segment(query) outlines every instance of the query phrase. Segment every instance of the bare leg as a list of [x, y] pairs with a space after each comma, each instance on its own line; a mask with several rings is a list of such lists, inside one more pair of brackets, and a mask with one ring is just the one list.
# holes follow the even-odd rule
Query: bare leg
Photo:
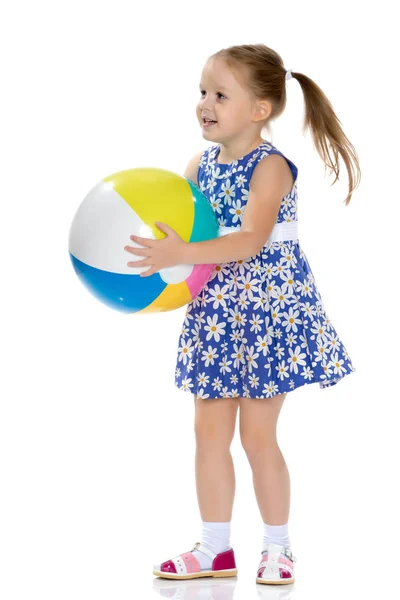
[[222, 398], [214, 399], [203, 399], [195, 397], [195, 410], [196, 456], [195, 460], [197, 496], [202, 520], [208, 522], [231, 522], [235, 489], [235, 479], [234, 468], [230, 448], [231, 443], [234, 435], [237, 413], [239, 405], [238, 399]]
[[253, 480], [256, 497], [263, 521], [271, 525], [279, 525], [286, 524], [289, 518], [290, 498], [290, 479], [286, 463], [278, 445], [276, 437], [276, 427], [278, 418], [286, 394], [281, 394], [268, 399], [256, 399], [240, 398], [240, 426], [241, 440], [253, 472]]

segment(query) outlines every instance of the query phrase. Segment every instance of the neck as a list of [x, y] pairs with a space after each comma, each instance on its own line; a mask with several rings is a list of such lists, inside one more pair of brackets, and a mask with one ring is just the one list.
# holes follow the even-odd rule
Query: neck
[[259, 146], [264, 141], [260, 134], [251, 138], [237, 140], [232, 140], [220, 143], [220, 151], [218, 157], [218, 162], [223, 163], [230, 163], [246, 155]]

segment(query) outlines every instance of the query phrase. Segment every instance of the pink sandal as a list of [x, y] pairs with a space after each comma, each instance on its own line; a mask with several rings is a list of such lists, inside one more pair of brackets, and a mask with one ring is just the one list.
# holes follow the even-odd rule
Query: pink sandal
[[[153, 575], [164, 578], [171, 579], [191, 579], [203, 577], [236, 577], [237, 571], [233, 549], [230, 549], [217, 555], [207, 548], [198, 543], [196, 543], [194, 548], [189, 552], [178, 556], [159, 565], [154, 565]], [[197, 559], [193, 554], [193, 550], [198, 550], [209, 556], [212, 561], [212, 570], [202, 570]]]
[[266, 546], [262, 552], [262, 559], [258, 568], [256, 582], [263, 584], [290, 584], [294, 582], [294, 563], [296, 559], [289, 548], [277, 544], [271, 543]]

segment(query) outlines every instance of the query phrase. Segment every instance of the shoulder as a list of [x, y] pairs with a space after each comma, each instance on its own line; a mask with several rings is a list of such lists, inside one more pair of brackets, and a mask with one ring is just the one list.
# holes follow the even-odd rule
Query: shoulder
[[195, 185], [199, 186], [198, 179], [198, 173], [200, 167], [207, 163], [208, 158], [211, 154], [217, 147], [211, 146], [199, 152], [198, 152], [192, 156], [187, 165], [184, 172], [184, 177], [191, 180]]
[[265, 152], [260, 154], [256, 163], [251, 179], [252, 181], [256, 178], [261, 178], [266, 176], [270, 176], [274, 174], [278, 177], [282, 177], [287, 173], [291, 174], [291, 171], [288, 165], [287, 161], [282, 155], [274, 153], [267, 153]]
[[278, 150], [270, 144], [266, 144], [261, 149], [256, 161], [251, 179], [251, 185], [260, 184], [264, 184], [273, 182], [275, 186], [281, 185], [288, 194], [297, 178], [298, 171], [297, 167]]
[[254, 169], [250, 182], [250, 188], [260, 190], [268, 189], [273, 190], [281, 199], [290, 192], [294, 182], [294, 177], [286, 158], [279, 154], [275, 153], [265, 153], [263, 157], [259, 159]]

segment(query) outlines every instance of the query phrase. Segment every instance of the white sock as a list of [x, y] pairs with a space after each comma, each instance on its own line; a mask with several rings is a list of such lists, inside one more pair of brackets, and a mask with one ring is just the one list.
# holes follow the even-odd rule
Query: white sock
[[286, 548], [290, 548], [290, 539], [288, 531], [288, 524], [273, 526], [264, 523], [263, 549], [269, 543], [273, 543], [281, 545]]
[[[219, 554], [230, 549], [230, 544], [231, 522], [202, 522], [202, 529], [201, 544], [216, 554]], [[200, 551], [196, 550], [192, 552], [198, 560], [202, 569], [210, 570], [212, 566], [212, 559]]]

